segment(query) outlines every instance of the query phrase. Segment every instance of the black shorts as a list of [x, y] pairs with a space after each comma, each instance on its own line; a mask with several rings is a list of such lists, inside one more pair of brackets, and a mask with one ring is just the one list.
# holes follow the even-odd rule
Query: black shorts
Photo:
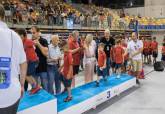
[[72, 83], [72, 79], [66, 79], [62, 74], [60, 78], [62, 82], [63, 83], [65, 88], [70, 87], [71, 87]]
[[97, 66], [97, 75], [99, 76], [103, 76], [105, 78], [107, 70], [106, 69], [106, 68], [102, 70], [101, 70], [99, 66]]
[[158, 53], [157, 52], [153, 52], [152, 54], [153, 58], [157, 58], [158, 57]]
[[162, 55], [162, 56], [161, 60], [164, 61], [165, 61], [165, 55]]
[[148, 53], [148, 55], [152, 55], [152, 51], [150, 50]]
[[129, 60], [125, 60], [124, 63], [124, 67], [127, 67], [128, 61]]
[[149, 54], [149, 52], [147, 51], [143, 51], [143, 55], [146, 56], [150, 55]]
[[73, 65], [73, 75], [77, 75], [79, 72], [79, 65]]
[[20, 101], [19, 99], [16, 103], [11, 106], [4, 108], [0, 108], [0, 114], [16, 114], [18, 109], [19, 101]]
[[30, 62], [29, 60], [28, 65], [27, 72], [27, 76], [35, 76], [36, 74], [36, 69], [38, 66], [38, 61]]
[[116, 67], [116, 63], [115, 62], [111, 62], [111, 67], [114, 68]]

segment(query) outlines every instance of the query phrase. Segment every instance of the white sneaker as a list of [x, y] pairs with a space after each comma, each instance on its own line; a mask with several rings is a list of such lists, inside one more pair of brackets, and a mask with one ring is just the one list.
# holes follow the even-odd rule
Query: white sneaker
[[117, 75], [117, 79], [121, 78], [120, 77], [120, 75]]

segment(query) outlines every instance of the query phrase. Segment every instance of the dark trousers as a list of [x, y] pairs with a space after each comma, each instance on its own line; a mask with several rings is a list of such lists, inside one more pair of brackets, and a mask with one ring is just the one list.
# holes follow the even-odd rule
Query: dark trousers
[[11, 106], [4, 108], [0, 108], [0, 114], [16, 114], [17, 112], [18, 107], [19, 103], [19, 99], [16, 103]]
[[28, 82], [26, 80], [24, 86], [25, 91], [29, 90], [28, 89]]

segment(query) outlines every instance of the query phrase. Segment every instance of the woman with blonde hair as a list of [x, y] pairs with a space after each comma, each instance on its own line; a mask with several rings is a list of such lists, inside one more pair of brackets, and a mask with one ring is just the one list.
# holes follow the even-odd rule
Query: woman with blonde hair
[[95, 60], [95, 47], [96, 46], [92, 45], [93, 37], [91, 34], [88, 34], [86, 37], [84, 47], [84, 64], [85, 70], [84, 68], [85, 72], [85, 83], [89, 83], [89, 82], [93, 81], [94, 70], [96, 58]]

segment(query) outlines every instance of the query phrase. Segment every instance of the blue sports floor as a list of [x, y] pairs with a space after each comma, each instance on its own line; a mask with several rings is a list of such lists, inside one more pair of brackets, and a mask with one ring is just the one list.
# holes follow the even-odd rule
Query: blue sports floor
[[63, 102], [63, 99], [66, 98], [67, 94], [62, 94], [55, 96], [55, 97], [47, 93], [46, 91], [42, 90], [37, 93], [37, 94], [29, 96], [29, 95], [28, 91], [24, 96], [20, 103], [18, 111], [21, 111], [26, 109], [43, 103], [53, 99], [57, 98], [58, 109], [58, 113], [59, 112], [68, 108], [78, 103], [85, 101], [85, 100], [90, 98], [102, 92], [115, 86], [120, 85], [120, 84], [129, 80], [133, 78], [133, 77], [126, 74], [123, 74], [120, 79], [116, 79], [116, 76], [113, 75], [108, 78], [107, 81], [100, 80], [100, 87], [96, 87], [96, 83], [94, 82], [89, 83], [85, 85], [83, 85], [73, 89], [72, 92], [73, 100], [67, 103]]

